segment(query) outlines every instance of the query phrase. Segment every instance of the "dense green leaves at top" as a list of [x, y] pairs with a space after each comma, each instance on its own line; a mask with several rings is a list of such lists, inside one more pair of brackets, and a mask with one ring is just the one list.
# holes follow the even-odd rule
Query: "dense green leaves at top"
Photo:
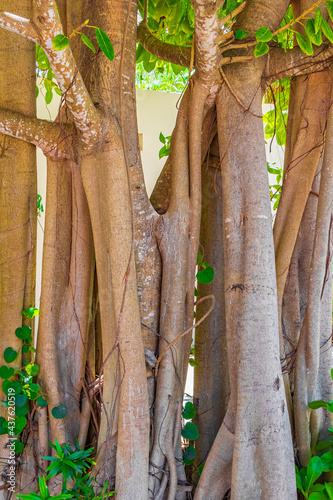
[[69, 38], [66, 36], [62, 34], [58, 34], [53, 38], [52, 43], [54, 50], [56, 50], [58, 51], [66, 49], [69, 45]]
[[97, 42], [102, 51], [107, 58], [111, 61], [113, 61], [114, 57], [114, 50], [113, 45], [110, 39], [103, 29], [97, 28], [95, 30]]

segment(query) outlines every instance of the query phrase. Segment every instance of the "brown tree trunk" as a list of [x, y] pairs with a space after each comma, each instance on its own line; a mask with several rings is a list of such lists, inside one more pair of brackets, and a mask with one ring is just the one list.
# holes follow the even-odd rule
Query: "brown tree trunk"
[[[0, 344], [1, 365], [3, 362], [3, 353], [7, 346], [19, 351], [22, 343], [15, 335], [15, 329], [23, 325], [22, 310], [35, 305], [35, 272], [37, 209], [37, 188], [36, 151], [34, 146], [5, 135], [0, 135], [0, 256], [0, 310], [2, 321], [2, 330]], [[16, 110], [32, 117], [36, 114], [35, 89], [35, 49], [32, 43], [22, 38], [18, 41], [16, 36], [1, 29], [0, 36], [0, 46], [2, 62], [0, 68], [0, 107]], [[18, 1], [0, 0], [0, 10], [13, 10], [20, 16], [31, 17], [31, 1]], [[8, 451], [4, 449], [8, 440], [8, 435], [1, 435], [0, 440], [1, 456], [5, 466], [1, 480], [7, 483], [6, 475]], [[22, 355], [20, 351], [13, 366], [21, 366]], [[0, 490], [0, 497], [5, 498], [6, 490]], [[25, 320], [24, 322], [33, 328], [33, 321]], [[5, 416], [4, 408], [1, 404], [0, 415]], [[17, 75], [25, 75], [22, 79]], [[13, 59], [13, 50], [16, 55]]]

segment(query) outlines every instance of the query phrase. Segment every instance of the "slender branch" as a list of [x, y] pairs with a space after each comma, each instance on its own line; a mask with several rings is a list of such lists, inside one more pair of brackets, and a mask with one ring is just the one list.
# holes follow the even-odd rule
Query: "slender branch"
[[12, 32], [18, 34], [27, 38], [32, 41], [37, 42], [37, 34], [30, 20], [5, 11], [0, 11], [0, 27]]
[[165, 61], [185, 67], [190, 67], [191, 53], [191, 48], [179, 46], [167, 43], [161, 41], [157, 38], [150, 32], [148, 27], [142, 21], [138, 27], [137, 36], [140, 43], [148, 52], [157, 57]]
[[66, 151], [68, 144], [66, 139], [74, 134], [74, 130], [70, 127], [65, 127], [55, 122], [51, 122], [33, 117], [27, 116], [20, 113], [3, 109], [0, 108], [0, 133], [2, 133], [26, 141], [39, 147], [43, 151], [45, 155], [52, 156], [59, 158], [68, 158]]
[[331, 45], [322, 46], [314, 48], [314, 56], [309, 56], [302, 52], [299, 47], [285, 51], [277, 46], [270, 49], [267, 55], [267, 62], [263, 76], [266, 86], [279, 79], [321, 71], [333, 64], [333, 46]]

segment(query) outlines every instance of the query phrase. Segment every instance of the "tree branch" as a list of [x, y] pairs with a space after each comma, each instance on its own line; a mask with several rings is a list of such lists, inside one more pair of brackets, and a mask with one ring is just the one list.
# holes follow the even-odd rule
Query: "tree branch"
[[179, 46], [163, 42], [150, 33], [148, 26], [146, 26], [144, 22], [141, 22], [138, 27], [137, 36], [138, 40], [143, 47], [150, 53], [156, 57], [165, 61], [185, 67], [190, 67], [191, 53], [191, 48]]
[[333, 45], [322, 46], [314, 48], [314, 56], [309, 56], [302, 52], [299, 47], [285, 51], [277, 46], [270, 49], [267, 55], [267, 62], [263, 77], [265, 81], [266, 86], [279, 79], [311, 73], [320, 71], [330, 66], [333, 62]]
[[87, 147], [94, 145], [98, 139], [102, 131], [101, 126], [101, 118], [90, 97], [77, 66], [71, 50], [68, 46], [65, 50], [57, 51], [53, 49], [52, 41], [55, 36], [64, 32], [57, 11], [56, 1], [52, 0], [35, 0], [34, 9], [33, 22], [39, 35], [39, 43], [45, 51], [48, 57], [59, 86], [64, 96], [67, 105], [74, 118], [74, 122], [80, 134], [80, 138]]
[[62, 26], [58, 16], [55, 0], [35, 0], [34, 5], [34, 15], [32, 21], [7, 12], [0, 11], [0, 27], [18, 34], [27, 38], [37, 43], [45, 50], [54, 73], [67, 105], [74, 118], [74, 122], [79, 132], [81, 133], [80, 138], [87, 147], [92, 146], [98, 139], [101, 133], [101, 121], [100, 116], [92, 101], [81, 76], [70, 48], [59, 51], [53, 50], [52, 40], [57, 35], [63, 33]]
[[5, 11], [0, 11], [0, 28], [3, 28], [7, 30], [25, 37], [34, 42], [38, 41], [37, 40], [37, 34], [30, 20]]
[[60, 158], [68, 158], [68, 143], [66, 139], [74, 134], [74, 130], [68, 126], [64, 126], [59, 123], [43, 120], [16, 112], [7, 110], [0, 108], [0, 133], [8, 135], [28, 142], [37, 146], [43, 151], [45, 155]]

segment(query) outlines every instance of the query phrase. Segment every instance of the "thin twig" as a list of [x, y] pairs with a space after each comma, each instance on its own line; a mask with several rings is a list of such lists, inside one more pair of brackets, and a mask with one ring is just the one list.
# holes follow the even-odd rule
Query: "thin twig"
[[212, 300], [212, 304], [210, 308], [206, 314], [195, 324], [193, 325], [175, 338], [172, 342], [165, 347], [159, 356], [157, 362], [155, 366], [155, 378], [157, 378], [158, 370], [161, 360], [168, 350], [183, 337], [187, 334], [191, 332], [205, 320], [210, 313], [211, 313], [215, 306], [215, 296], [213, 295], [209, 295], [207, 296], [202, 298], [198, 300], [195, 304], [195, 306], [199, 305], [201, 303], [206, 300], [210, 299]]
[[263, 117], [263, 115], [259, 115], [252, 112], [249, 108], [244, 105], [235, 92], [232, 88], [225, 75], [222, 69], [223, 68], [219, 68], [221, 75], [227, 86], [229, 90], [239, 105], [247, 112], [254, 116], [262, 119]]

